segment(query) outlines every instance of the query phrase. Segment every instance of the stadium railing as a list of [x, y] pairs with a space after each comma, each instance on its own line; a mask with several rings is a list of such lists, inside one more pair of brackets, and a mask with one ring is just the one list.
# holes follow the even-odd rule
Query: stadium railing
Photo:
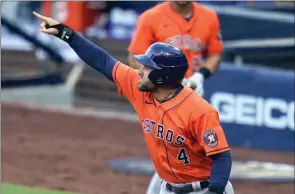
[[[36, 48], [42, 49], [49, 57], [49, 61], [55, 65], [55, 67], [45, 71], [40, 72], [36, 72], [29, 75], [18, 71], [18, 75], [12, 74], [7, 75], [1, 70], [1, 87], [4, 88], [20, 87], [25, 86], [39, 85], [43, 85], [63, 83], [64, 81], [60, 71], [64, 62], [65, 62], [62, 56], [58, 53], [52, 48], [48, 45], [45, 44], [41, 41], [18, 26], [9, 21], [2, 15], [1, 20], [2, 25], [11, 33], [16, 35], [29, 42]], [[16, 59], [18, 57], [16, 53], [15, 55]], [[6, 65], [9, 66], [9, 64]]]

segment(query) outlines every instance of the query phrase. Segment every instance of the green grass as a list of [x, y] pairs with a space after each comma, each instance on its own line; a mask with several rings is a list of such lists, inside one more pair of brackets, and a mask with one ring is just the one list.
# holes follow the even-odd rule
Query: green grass
[[1, 183], [1, 194], [74, 194], [74, 193], [62, 191], [53, 190], [49, 190], [40, 188], [33, 188], [21, 186], [11, 184], [7, 183]]

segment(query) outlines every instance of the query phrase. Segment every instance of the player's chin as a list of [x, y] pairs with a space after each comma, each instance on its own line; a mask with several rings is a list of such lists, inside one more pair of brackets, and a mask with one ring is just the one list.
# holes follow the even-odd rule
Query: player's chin
[[144, 92], [150, 92], [152, 90], [143, 86], [138, 86], [139, 91]]
[[185, 6], [191, 3], [190, 1], [175, 1], [178, 6]]
[[153, 91], [153, 88], [145, 85], [143, 84], [139, 84], [138, 87], [139, 91], [144, 92], [149, 92]]

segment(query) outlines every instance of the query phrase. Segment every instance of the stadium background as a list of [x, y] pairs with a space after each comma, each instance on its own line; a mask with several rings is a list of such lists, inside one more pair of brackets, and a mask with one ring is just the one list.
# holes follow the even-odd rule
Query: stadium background
[[[132, 108], [123, 97], [117, 95], [115, 86], [86, 65], [70, 50], [66, 44], [50, 36], [39, 34], [39, 22], [32, 17], [31, 10], [38, 10], [70, 25], [123, 62], [127, 63], [127, 48], [138, 14], [158, 2], [40, 2], [33, 2], [1, 2], [1, 50], [2, 164], [2, 181], [9, 184], [3, 185], [3, 193], [32, 193], [33, 191], [21, 190], [16, 192], [16, 185], [81, 193], [123, 193], [127, 194], [144, 193], [153, 171], [148, 159], [148, 155], [137, 119]], [[216, 10], [220, 18], [222, 32], [225, 48], [224, 58], [220, 71], [205, 84], [205, 98], [219, 110], [222, 123], [229, 138], [235, 163], [232, 175], [232, 179], [237, 194], [290, 193], [294, 191], [294, 60], [295, 53], [294, 44], [294, 2], [267, 1], [233, 1], [229, 2], [207, 1], [202, 3]]]

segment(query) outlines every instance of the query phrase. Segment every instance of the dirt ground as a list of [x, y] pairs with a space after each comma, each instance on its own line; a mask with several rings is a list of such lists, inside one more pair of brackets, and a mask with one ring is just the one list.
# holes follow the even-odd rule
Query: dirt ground
[[[128, 156], [148, 156], [147, 150], [141, 132], [137, 123], [123, 121], [99, 119], [92, 117], [67, 115], [63, 113], [57, 113], [33, 110], [14, 105], [2, 104], [2, 181], [18, 184], [79, 192], [86, 194], [144, 194], [151, 177], [145, 175], [141, 176], [114, 171], [108, 168], [108, 162], [113, 159]], [[264, 183], [260, 183], [240, 181], [233, 181], [236, 194], [289, 194], [294, 192], [294, 185], [290, 183], [284, 184]], [[232, 148], [232, 157], [236, 160], [255, 160], [290, 163], [294, 165], [294, 158], [293, 154], [287, 153], [280, 153]]]

